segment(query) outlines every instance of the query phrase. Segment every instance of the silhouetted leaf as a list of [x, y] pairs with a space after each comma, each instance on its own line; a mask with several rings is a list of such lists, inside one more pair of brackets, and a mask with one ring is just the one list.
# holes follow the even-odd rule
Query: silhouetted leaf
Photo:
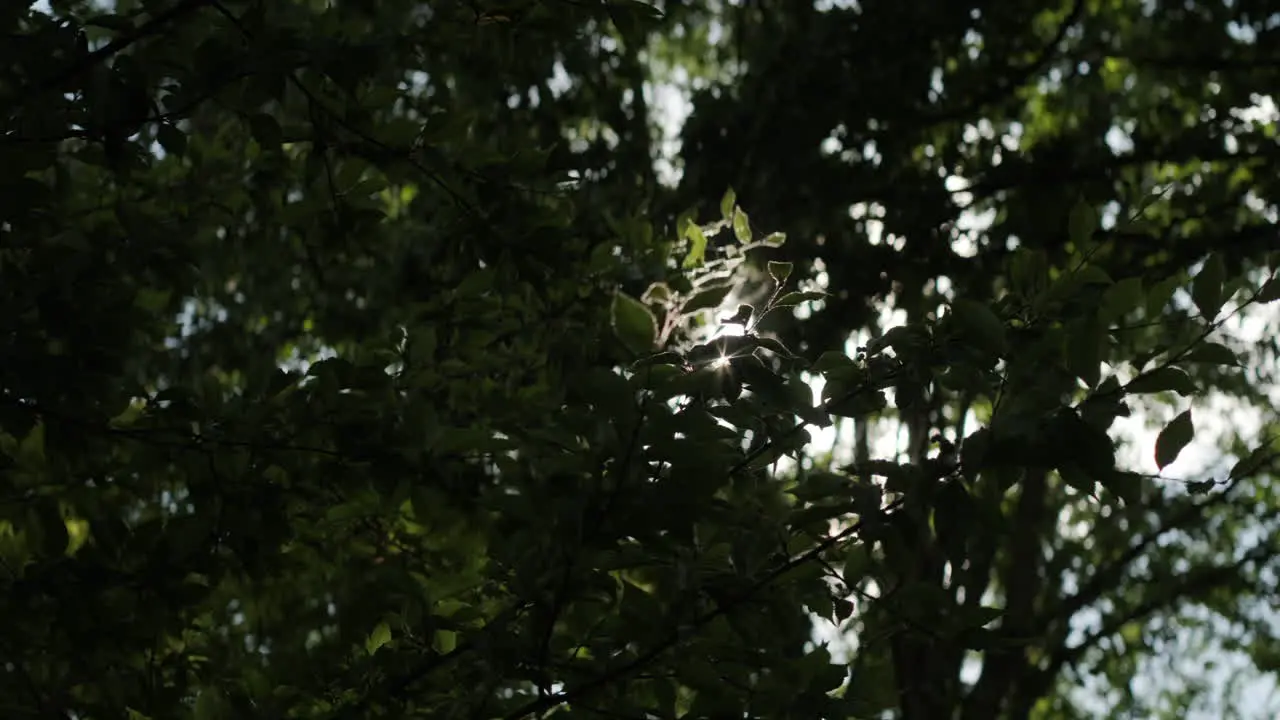
[[1162, 469], [1173, 462], [1184, 447], [1192, 440], [1194, 433], [1191, 411], [1187, 410], [1181, 413], [1160, 432], [1157, 438], [1155, 448], [1155, 457], [1158, 468]]
[[1180, 363], [1203, 363], [1230, 366], [1239, 366], [1240, 363], [1234, 352], [1225, 346], [1214, 342], [1205, 341], [1198, 344], [1182, 357]]
[[1126, 392], [1133, 394], [1141, 394], [1173, 391], [1184, 397], [1195, 394], [1197, 390], [1194, 383], [1184, 370], [1173, 367], [1161, 367], [1149, 372], [1143, 373], [1125, 386]]
[[1226, 271], [1222, 258], [1216, 253], [1211, 253], [1205, 261], [1200, 271], [1194, 278], [1192, 288], [1192, 298], [1204, 319], [1211, 320], [1216, 317], [1226, 299], [1223, 295], [1223, 286], [1225, 281]]

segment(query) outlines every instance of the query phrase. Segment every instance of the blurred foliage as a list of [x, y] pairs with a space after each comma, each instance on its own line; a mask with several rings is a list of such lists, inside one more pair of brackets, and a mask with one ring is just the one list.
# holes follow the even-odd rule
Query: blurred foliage
[[[1069, 718], [1107, 716], [1180, 717], [1239, 706], [1204, 680], [1204, 659], [1240, 650], [1262, 674], [1276, 670], [1280, 639], [1264, 609], [1276, 594], [1275, 331], [1247, 341], [1235, 318], [1274, 309], [1276, 182], [1276, 11], [1261, 0], [1186, 5], [1119, 0], [956, 4], [585, 0], [356, 1], [120, 0], [112, 6], [56, 1], [0, 7], [0, 649], [0, 714], [7, 718], [327, 718], [736, 717]], [[1127, 466], [1115, 421], [1143, 409], [1168, 418], [1149, 450], [1163, 471], [1221, 410], [1261, 413], [1261, 429], [1231, 424], [1216, 466], [1193, 478], [1145, 474]], [[657, 83], [688, 92], [693, 109], [670, 158]], [[850, 652], [812, 640], [814, 619], [839, 626]], [[838, 429], [836, 449], [818, 447], [808, 428]], [[665, 183], [659, 161], [675, 162], [680, 180]]]

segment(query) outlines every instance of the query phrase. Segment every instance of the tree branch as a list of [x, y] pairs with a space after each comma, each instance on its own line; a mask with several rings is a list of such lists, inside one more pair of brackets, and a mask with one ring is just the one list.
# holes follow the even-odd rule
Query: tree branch
[[1204, 501], [1189, 503], [1164, 525], [1132, 545], [1115, 560], [1096, 571], [1080, 588], [1076, 593], [1064, 599], [1040, 618], [1040, 622], [1051, 629], [1064, 628], [1074, 615], [1100, 598], [1106, 590], [1115, 587], [1129, 566], [1165, 535], [1185, 527], [1202, 518], [1206, 510], [1225, 501], [1231, 489], [1229, 486], [1224, 492], [1219, 493]]
[[[1045, 513], [1048, 471], [1029, 468], [1023, 480], [1015, 513], [1010, 558], [1002, 579], [1006, 597], [1006, 611], [1001, 622], [1001, 632], [1012, 637], [1025, 637], [1033, 634], [1036, 596], [1041, 560], [1040, 532], [1045, 521]], [[1024, 647], [1019, 643], [1015, 647], [989, 650], [979, 680], [964, 701], [961, 717], [965, 720], [987, 720], [998, 717], [1008, 691], [1028, 668]]]
[[1091, 649], [1104, 639], [1115, 634], [1128, 624], [1146, 619], [1154, 613], [1180, 599], [1197, 597], [1237, 578], [1240, 571], [1247, 563], [1271, 559], [1276, 553], [1276, 542], [1263, 542], [1253, 548], [1238, 560], [1227, 565], [1196, 569], [1184, 574], [1181, 582], [1175, 583], [1170, 591], [1156, 595], [1115, 616], [1098, 630], [1090, 634], [1077, 645], [1068, 647], [1064, 644], [1051, 654], [1048, 661], [1021, 685], [1018, 692], [1021, 706], [1047, 692], [1054, 679], [1065, 666], [1074, 665]]

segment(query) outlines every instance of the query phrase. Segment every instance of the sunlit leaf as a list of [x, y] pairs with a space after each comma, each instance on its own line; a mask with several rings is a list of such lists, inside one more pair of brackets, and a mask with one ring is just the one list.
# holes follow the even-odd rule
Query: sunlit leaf
[[732, 224], [734, 235], [739, 242], [745, 244], [751, 242], [752, 238], [752, 231], [748, 216], [741, 208], [734, 207]]
[[367, 652], [371, 655], [375, 653], [382, 647], [391, 641], [392, 635], [389, 625], [385, 622], [380, 622], [373, 630], [366, 641], [365, 647]]
[[683, 267], [687, 269], [698, 267], [704, 264], [708, 240], [699, 226], [690, 219], [684, 222], [681, 232], [682, 238], [689, 242], [690, 248], [683, 261]]
[[734, 216], [734, 210], [736, 206], [736, 193], [732, 188], [728, 188], [724, 194], [720, 202], [720, 210], [722, 219], [731, 223]]
[[790, 292], [785, 294], [781, 297], [774, 301], [772, 307], [786, 307], [798, 305], [805, 302], [820, 300], [827, 296], [825, 292], [811, 291], [804, 291], [802, 292]]

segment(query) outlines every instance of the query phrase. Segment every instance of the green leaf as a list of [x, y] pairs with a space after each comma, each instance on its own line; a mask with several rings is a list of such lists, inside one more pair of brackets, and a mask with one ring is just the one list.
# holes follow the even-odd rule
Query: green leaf
[[200, 690], [195, 702], [194, 711], [194, 720], [222, 720], [225, 716], [223, 699], [216, 688], [206, 687]]
[[860, 654], [857, 662], [853, 668], [849, 684], [845, 694], [850, 714], [854, 717], [878, 717], [888, 709], [897, 707], [899, 700], [892, 662], [887, 652], [865, 651]]
[[1191, 410], [1188, 409], [1173, 419], [1158, 435], [1155, 447], [1155, 459], [1158, 467], [1162, 470], [1174, 461], [1185, 446], [1192, 440], [1194, 433]]
[[446, 655], [453, 652], [457, 646], [457, 634], [455, 631], [442, 629], [434, 632], [433, 637], [432, 648], [438, 653], [442, 655]]
[[1021, 247], [1014, 252], [1010, 262], [1010, 276], [1013, 290], [1026, 298], [1034, 298], [1047, 287], [1049, 279], [1047, 258], [1044, 251]]
[[734, 215], [734, 210], [736, 206], [736, 193], [731, 186], [725, 192], [720, 202], [720, 208], [722, 219], [727, 222], [732, 222]]
[[761, 244], [768, 247], [780, 247], [785, 243], [786, 239], [785, 233], [779, 232], [774, 232], [769, 234], [760, 241]]
[[641, 298], [641, 302], [647, 305], [651, 304], [664, 305], [670, 301], [673, 293], [669, 285], [663, 282], [655, 282], [648, 287]]
[[687, 315], [698, 311], [720, 307], [728, 295], [733, 291], [735, 286], [727, 284], [714, 287], [698, 292], [691, 297], [682, 305], [680, 312]]
[[705, 262], [705, 256], [708, 240], [700, 227], [691, 219], [686, 218], [681, 231], [681, 237], [690, 243], [690, 248], [682, 264], [683, 268], [690, 269], [702, 266]]
[[798, 499], [807, 502], [847, 496], [851, 481], [849, 477], [835, 473], [824, 471], [809, 472], [790, 493]]
[[829, 414], [840, 417], [860, 418], [872, 413], [880, 411], [887, 407], [887, 399], [884, 391], [861, 388], [851, 390], [836, 382], [829, 382], [823, 387], [824, 407]]
[[367, 652], [372, 655], [385, 645], [390, 642], [392, 638], [392, 634], [388, 623], [384, 621], [375, 626], [366, 641], [365, 646]]
[[865, 579], [872, 569], [874, 562], [873, 558], [866, 543], [857, 542], [850, 544], [845, 554], [842, 578], [845, 585], [851, 588], [855, 587]]
[[656, 341], [657, 331], [656, 319], [648, 308], [639, 301], [621, 292], [616, 292], [614, 297], [611, 309], [611, 316], [613, 331], [626, 347], [636, 353], [642, 353], [652, 350]]
[[1082, 286], [1087, 285], [1112, 285], [1114, 281], [1103, 268], [1087, 263], [1068, 275], [1074, 282]]
[[147, 312], [158, 312], [168, 307], [169, 299], [171, 295], [170, 291], [143, 287], [138, 289], [135, 295], [134, 306]]
[[739, 243], [745, 244], [750, 243], [752, 239], [752, 232], [748, 216], [741, 208], [735, 208], [733, 214], [732, 225], [734, 234]]
[[1095, 265], [1086, 264], [1072, 271], [1061, 273], [1044, 292], [1035, 298], [1035, 306], [1040, 307], [1047, 305], [1067, 303], [1079, 297], [1088, 286], [1107, 286], [1112, 284], [1112, 279], [1103, 269]]
[[1125, 386], [1125, 392], [1132, 394], [1146, 394], [1173, 391], [1184, 397], [1195, 394], [1197, 389], [1194, 383], [1185, 371], [1174, 367], [1165, 366], [1140, 375]]
[[816, 291], [805, 291], [803, 292], [793, 292], [787, 293], [772, 303], [771, 307], [786, 307], [798, 305], [805, 302], [824, 299], [828, 294]]
[[1218, 343], [1206, 341], [1196, 345], [1179, 360], [1183, 363], [1200, 363], [1239, 367], [1240, 363], [1234, 351], [1223, 345]]
[[422, 122], [403, 116], [388, 120], [377, 127], [377, 139], [380, 144], [384, 144], [390, 147], [407, 149], [414, 145], [424, 134], [424, 127]]
[[764, 337], [760, 337], [755, 340], [761, 348], [784, 358], [793, 359], [797, 357], [779, 341], [774, 338]]
[[1194, 278], [1191, 292], [1193, 301], [1206, 321], [1214, 320], [1226, 299], [1223, 295], [1223, 286], [1225, 281], [1226, 271], [1222, 258], [1216, 253], [1211, 253], [1205, 261], [1200, 271]]
[[767, 264], [767, 270], [771, 278], [780, 285], [786, 282], [793, 270], [793, 263], [787, 262], [769, 261]]
[[740, 325], [745, 326], [749, 324], [755, 308], [748, 304], [740, 304], [737, 309], [734, 315], [721, 319], [721, 324], [732, 325]]
[[1083, 252], [1091, 241], [1094, 233], [1098, 227], [1098, 217], [1096, 212], [1083, 198], [1079, 198], [1071, 209], [1068, 220], [1068, 238], [1075, 247], [1078, 252]]
[[1254, 474], [1276, 459], [1278, 455], [1269, 444], [1265, 444], [1253, 450], [1245, 457], [1236, 462], [1229, 473], [1229, 479], [1234, 480]]
[[1105, 489], [1128, 505], [1134, 505], [1141, 501], [1143, 483], [1145, 479], [1143, 475], [1128, 471], [1113, 470], [1098, 477], [1099, 482]]
[[986, 350], [998, 354], [1005, 350], [1006, 336], [1005, 325], [988, 305], [963, 298], [956, 301], [951, 305], [957, 322], [964, 329]]
[[1104, 292], [1099, 312], [1099, 319], [1105, 324], [1109, 324], [1135, 311], [1143, 308], [1145, 299], [1142, 280], [1140, 277], [1124, 278], [1111, 286]]
[[39, 469], [44, 467], [46, 459], [45, 450], [45, 428], [43, 422], [37, 422], [18, 444], [16, 458], [19, 466], [28, 469]]
[[1091, 388], [1096, 386], [1100, 380], [1104, 346], [1107, 338], [1106, 330], [1096, 317], [1085, 317], [1071, 324], [1066, 332], [1066, 351], [1067, 369], [1081, 379]]
[[857, 368], [856, 363], [844, 353], [836, 351], [827, 351], [821, 354], [810, 369], [814, 372], [824, 374], [824, 375], [833, 370], [841, 368]]
[[1156, 317], [1161, 315], [1171, 300], [1174, 293], [1182, 283], [1182, 277], [1173, 276], [1164, 279], [1155, 284], [1147, 291], [1145, 311], [1148, 317]]

